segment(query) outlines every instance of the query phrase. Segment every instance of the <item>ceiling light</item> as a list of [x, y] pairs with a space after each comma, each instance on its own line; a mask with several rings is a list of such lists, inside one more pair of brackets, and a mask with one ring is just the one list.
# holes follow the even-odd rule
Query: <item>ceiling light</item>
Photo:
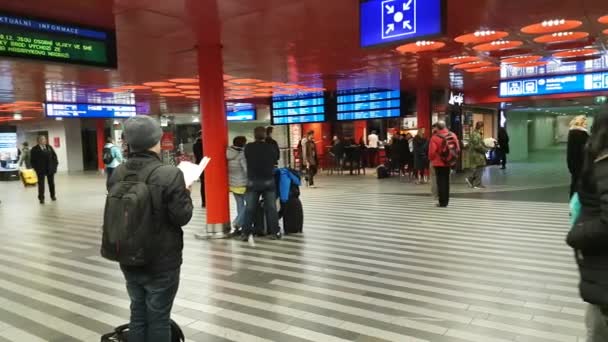
[[514, 48], [523, 45], [523, 41], [498, 40], [500, 41], [492, 41], [494, 42], [478, 45], [473, 47], [474, 50], [479, 51], [487, 52], [492, 51], [497, 51], [501, 50]]
[[599, 53], [600, 52], [596, 49], [574, 49], [572, 50], [560, 52], [553, 54], [554, 57], [559, 58], [566, 58], [577, 57], [594, 55]]
[[459, 36], [454, 39], [456, 42], [466, 44], [476, 44], [491, 41], [498, 40], [504, 38], [508, 36], [508, 32], [503, 31], [485, 30], [481, 30], [473, 33]]
[[549, 33], [570, 30], [579, 27], [583, 24], [581, 21], [574, 20], [558, 19], [552, 19], [550, 20], [546, 20], [542, 22], [524, 27], [520, 30], [524, 33], [531, 34], [544, 34]]
[[476, 68], [494, 65], [490, 62], [484, 61], [475, 61], [477, 62], [464, 63], [455, 65], [454, 68], [457, 69], [463, 69]]
[[540, 43], [555, 43], [571, 41], [583, 39], [588, 37], [590, 33], [580, 31], [578, 32], [566, 31], [568, 32], [557, 32], [540, 36], [534, 39], [535, 42]]
[[437, 50], [443, 48], [446, 44], [442, 42], [428, 41], [418, 41], [416, 42], [403, 45], [396, 48], [396, 51], [403, 54], [408, 53], [417, 53]]
[[23, 118], [22, 114], [18, 113], [16, 113], [13, 115], [13, 119], [16, 120], [22, 120]]
[[607, 15], [600, 17], [598, 20], [599, 23], [604, 24], [608, 24], [608, 15]]
[[522, 55], [520, 56], [516, 56], [508, 58], [501, 60], [502, 63], [509, 64], [519, 63], [537, 61], [542, 58], [542, 56], [536, 55]]
[[231, 83], [244, 84], [256, 84], [262, 82], [262, 81], [258, 79], [254, 79], [245, 78], [241, 79], [231, 79], [230, 81]]
[[127, 85], [123, 86], [117, 87], [117, 89], [132, 90], [130, 91], [141, 90], [147, 90], [152, 88], [148, 86], [138, 85]]
[[164, 93], [179, 92], [179, 89], [173, 88], [153, 88], [152, 91], [155, 92], [160, 93]]
[[153, 87], [171, 87], [175, 86], [175, 83], [169, 82], [147, 82], [143, 83], [144, 86]]
[[63, 118], [61, 117], [56, 117], [55, 120], [58, 121], [63, 121]]
[[198, 79], [194, 78], [175, 78], [173, 79], [169, 79], [170, 82], [175, 83], [198, 83], [199, 81]]
[[178, 89], [187, 90], [198, 90], [200, 89], [198, 85], [179, 85], [175, 87]]
[[101, 89], [97, 89], [97, 92], [108, 93], [118, 93], [127, 91], [125, 89], [115, 88], [103, 88]]
[[474, 56], [456, 56], [458, 57], [454, 57], [439, 59], [436, 64], [458, 64], [472, 62], [477, 61], [480, 59], [478, 57]]

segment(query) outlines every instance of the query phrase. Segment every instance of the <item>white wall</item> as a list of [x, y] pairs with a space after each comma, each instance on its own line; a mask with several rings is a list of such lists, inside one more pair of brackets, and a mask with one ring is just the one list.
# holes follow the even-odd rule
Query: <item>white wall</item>
[[532, 125], [532, 134], [533, 139], [529, 143], [531, 151], [536, 151], [546, 149], [555, 145], [555, 138], [556, 134], [555, 127], [555, 116], [542, 115], [538, 115], [530, 114], [529, 118], [533, 120]]
[[510, 149], [509, 160], [515, 161], [528, 160], [528, 113], [509, 112], [506, 113], [507, 121], [506, 125], [508, 133], [510, 137]]
[[[81, 131], [80, 120], [76, 119], [59, 121], [47, 119], [39, 122], [23, 122], [17, 125], [19, 144], [27, 141], [32, 146], [36, 145], [36, 140], [39, 132], [48, 132], [49, 139], [49, 143], [56, 151], [59, 162], [58, 172], [79, 171], [83, 171]], [[60, 147], [54, 147], [55, 138], [59, 138]]]

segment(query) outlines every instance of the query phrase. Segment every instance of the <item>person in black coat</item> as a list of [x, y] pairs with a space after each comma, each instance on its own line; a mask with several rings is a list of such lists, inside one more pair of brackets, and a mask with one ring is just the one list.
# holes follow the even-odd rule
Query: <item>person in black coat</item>
[[[193, 152], [195, 159], [196, 164], [200, 163], [204, 157], [204, 150], [202, 140], [202, 132], [198, 132], [199, 136], [193, 145]], [[205, 173], [203, 172], [200, 177], [200, 181], [201, 185], [200, 190], [202, 202], [202, 208], [206, 207], [205, 181]]]
[[507, 160], [507, 156], [510, 152], [509, 143], [509, 137], [505, 127], [499, 127], [497, 140], [498, 144], [496, 151], [498, 154], [502, 170], [506, 169]]
[[580, 281], [579, 288], [582, 299], [590, 304], [587, 311], [587, 319], [588, 341], [608, 341], [608, 247], [608, 193], [608, 112], [597, 117], [592, 129], [590, 142], [584, 153], [584, 159], [578, 192], [581, 209], [567, 237], [567, 244], [575, 250], [575, 255], [580, 274]]
[[583, 166], [585, 145], [586, 145], [589, 138], [589, 134], [587, 130], [587, 120], [585, 116], [581, 115], [572, 120], [568, 137], [567, 150], [567, 165], [571, 175], [570, 198], [577, 191], [578, 183]]
[[47, 138], [44, 136], [38, 136], [38, 144], [31, 149], [30, 156], [31, 164], [37, 175], [38, 179], [38, 198], [41, 204], [45, 204], [45, 177], [48, 182], [50, 195], [52, 200], [56, 202], [56, 197], [54, 177], [58, 167], [58, 161], [57, 154], [51, 146], [47, 144]]

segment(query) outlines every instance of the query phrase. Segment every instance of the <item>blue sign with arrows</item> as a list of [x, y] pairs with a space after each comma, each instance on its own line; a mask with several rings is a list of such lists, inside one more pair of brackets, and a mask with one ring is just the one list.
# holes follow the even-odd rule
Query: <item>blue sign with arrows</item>
[[360, 3], [360, 42], [362, 47], [368, 47], [409, 40], [417, 40], [426, 37], [441, 35], [444, 31], [444, 0], [367, 0]]
[[499, 97], [517, 97], [546, 95], [570, 93], [608, 90], [608, 72], [600, 72], [598, 73], [577, 74], [558, 76], [545, 76], [534, 78], [521, 79], [501, 81], [499, 89]]

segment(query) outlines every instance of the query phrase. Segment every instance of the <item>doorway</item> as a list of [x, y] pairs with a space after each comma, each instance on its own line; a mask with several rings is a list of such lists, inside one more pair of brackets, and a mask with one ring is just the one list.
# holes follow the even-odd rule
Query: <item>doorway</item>
[[82, 144], [84, 171], [97, 171], [98, 165], [98, 153], [97, 138], [97, 134], [95, 129], [88, 129], [86, 128], [82, 130]]

